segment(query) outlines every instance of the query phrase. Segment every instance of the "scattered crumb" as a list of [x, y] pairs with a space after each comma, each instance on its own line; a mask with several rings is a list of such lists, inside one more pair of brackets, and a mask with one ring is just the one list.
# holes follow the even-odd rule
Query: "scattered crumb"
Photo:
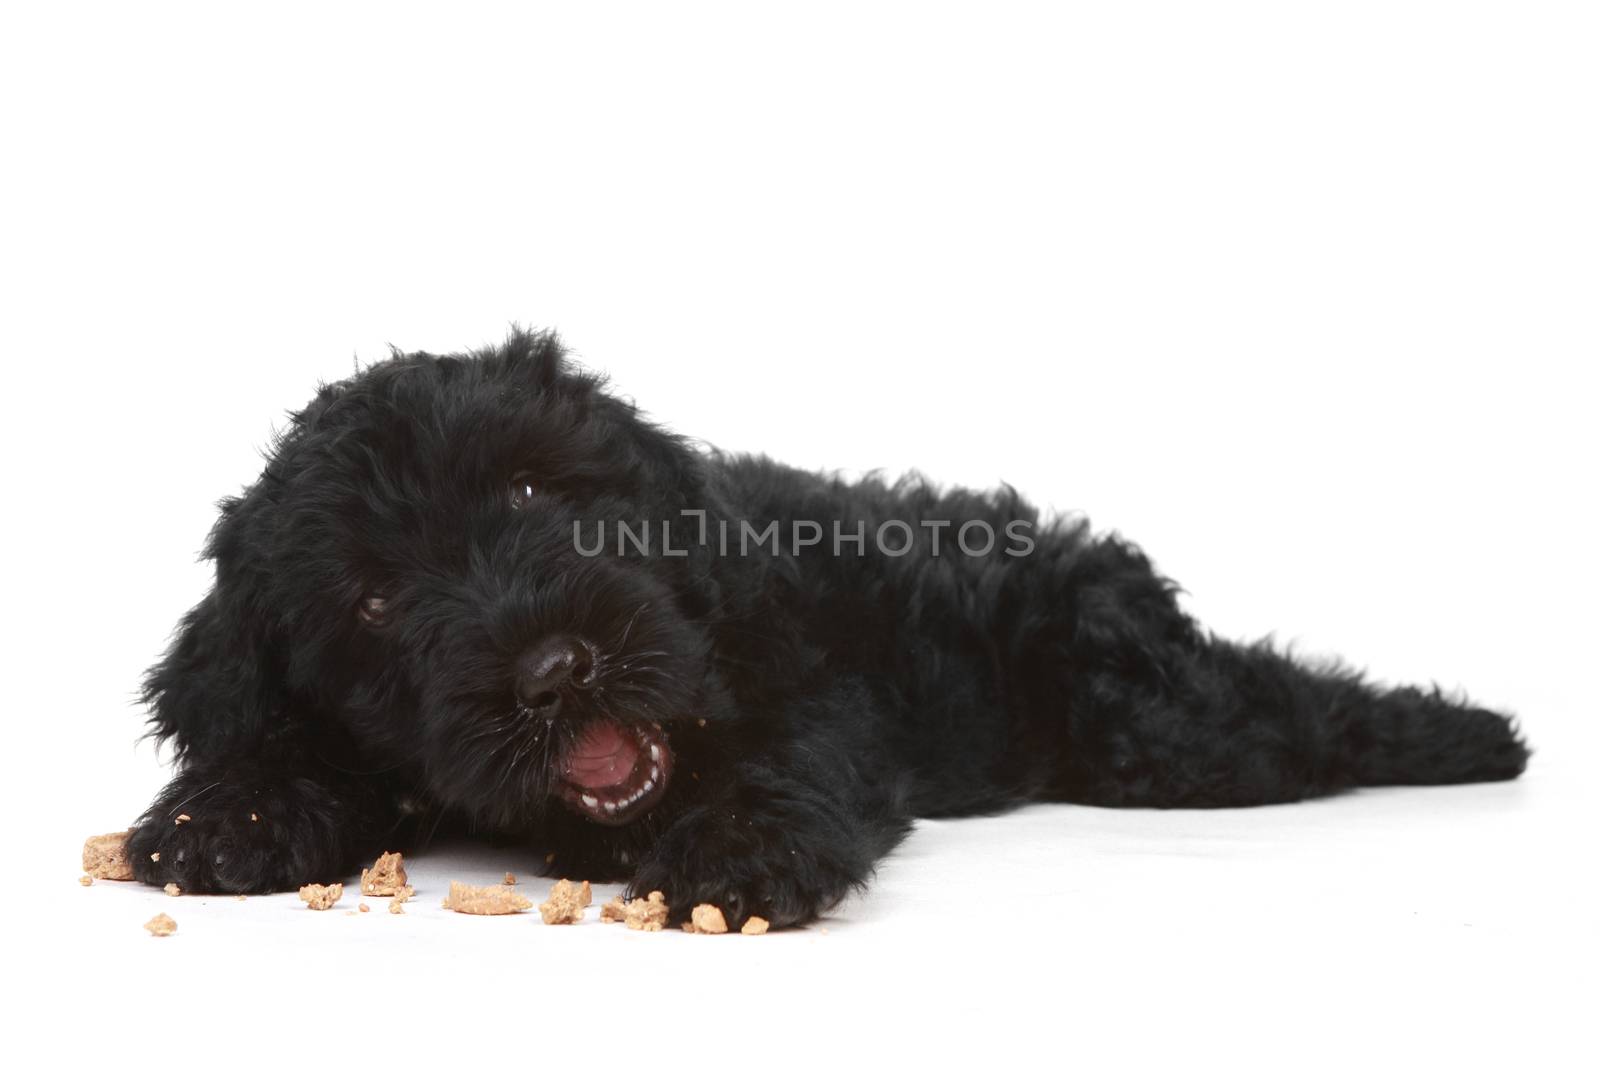
[[359, 912], [366, 913], [370, 911], [369, 906], [365, 903], [359, 903], [358, 908]]
[[169, 882], [164, 886], [163, 891], [167, 896], [175, 897], [181, 894], [181, 889], [175, 882]]
[[191, 817], [186, 813], [180, 813], [175, 820], [175, 824], [182, 824], [191, 821]]
[[401, 899], [397, 897], [391, 900], [388, 906], [388, 910], [392, 914], [398, 915], [405, 914]]
[[84, 843], [82, 857], [82, 869], [93, 877], [108, 880], [129, 881], [135, 878], [126, 851], [126, 845], [129, 834], [128, 830], [114, 833], [91, 836]]
[[402, 862], [402, 855], [397, 852], [383, 852], [371, 869], [363, 869], [360, 881], [362, 894], [368, 896], [392, 896], [407, 883], [407, 875]]
[[252, 812], [249, 819], [253, 822], [258, 822], [259, 818], [258, 813]]
[[741, 928], [740, 933], [746, 935], [761, 935], [767, 933], [769, 929], [769, 922], [760, 916], [750, 916]]
[[87, 874], [83, 874], [78, 880], [80, 885], [86, 887], [92, 885], [94, 881], [93, 877]]
[[706, 726], [707, 720], [703, 718], [699, 718], [697, 721], [697, 725], [702, 728]]
[[394, 894], [394, 903], [403, 903], [411, 899], [415, 894], [415, 890], [413, 886], [407, 884], [396, 890]]
[[547, 901], [539, 905], [539, 910], [544, 923], [548, 925], [574, 924], [581, 921], [584, 908], [592, 902], [590, 882], [584, 881], [578, 886], [563, 878], [552, 887]]
[[150, 860], [153, 862], [160, 862], [160, 851], [150, 853]]
[[556, 857], [556, 852], [553, 851], [546, 854], [544, 860], [547, 865], [553, 863]]
[[600, 922], [605, 923], [621, 922], [625, 920], [626, 906], [621, 896], [616, 896], [602, 905], [600, 912]]
[[512, 914], [527, 910], [533, 906], [531, 901], [508, 887], [498, 885], [478, 887], [452, 881], [449, 892], [442, 902], [442, 906], [463, 914], [486, 915]]
[[159, 913], [143, 925], [153, 936], [160, 937], [169, 936], [177, 930], [177, 923], [165, 913]]
[[511, 872], [506, 872], [502, 883], [509, 886], [513, 886], [517, 884], [516, 876]]
[[306, 903], [310, 910], [329, 910], [342, 896], [343, 884], [324, 885], [320, 884], [310, 884], [299, 888], [299, 898]]
[[248, 899], [246, 895], [240, 894], [235, 897], [236, 900], [242, 902]]
[[694, 907], [687, 929], [691, 932], [710, 934], [722, 934], [728, 931], [726, 920], [720, 909], [710, 903], [703, 903]]
[[648, 931], [663, 931], [668, 915], [668, 908], [660, 891], [651, 891], [646, 898], [638, 898], [623, 905], [623, 920], [629, 929]]

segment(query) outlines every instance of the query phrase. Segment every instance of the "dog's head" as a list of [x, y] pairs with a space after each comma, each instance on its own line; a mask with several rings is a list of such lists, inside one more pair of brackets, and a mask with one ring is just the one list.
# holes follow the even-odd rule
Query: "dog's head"
[[[702, 552], [668, 556], [659, 550], [662, 519], [684, 529], [683, 511], [714, 510], [699, 454], [605, 391], [599, 379], [567, 367], [553, 337], [518, 333], [499, 349], [460, 357], [398, 356], [321, 391], [274, 446], [262, 479], [225, 504], [207, 550], [217, 565], [216, 586], [185, 619], [171, 650], [146, 681], [156, 735], [174, 739], [187, 759], [221, 759], [287, 731], [333, 729], [352, 736], [369, 766], [405, 767], [431, 795], [489, 825], [513, 826], [539, 813], [552, 798], [593, 822], [617, 826], [638, 819], [671, 789], [674, 731], [716, 713], [708, 627], [720, 597]], [[637, 533], [649, 521], [656, 552], [592, 551], [598, 530], [621, 521]]]

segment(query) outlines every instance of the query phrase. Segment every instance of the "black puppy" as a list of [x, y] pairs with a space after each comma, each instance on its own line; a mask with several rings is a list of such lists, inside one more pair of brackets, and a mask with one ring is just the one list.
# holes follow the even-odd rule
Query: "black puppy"
[[262, 892], [333, 879], [449, 817], [480, 833], [523, 840], [551, 873], [628, 882], [632, 894], [660, 888], [680, 919], [695, 902], [716, 902], [736, 924], [754, 913], [781, 925], [805, 922], [841, 900], [907, 832], [912, 818], [985, 813], [1036, 800], [1139, 806], [1224, 806], [1292, 801], [1362, 784], [1477, 782], [1519, 775], [1528, 753], [1507, 718], [1419, 689], [1378, 690], [1348, 671], [1301, 666], [1266, 647], [1231, 644], [1202, 632], [1137, 548], [1070, 522], [1045, 523], [1013, 493], [940, 492], [921, 481], [847, 483], [764, 460], [707, 453], [652, 425], [592, 377], [567, 367], [552, 336], [516, 332], [501, 349], [457, 357], [400, 356], [322, 390], [275, 446], [261, 479], [224, 505], [208, 546], [217, 579], [145, 682], [155, 736], [175, 742], [182, 770], [137, 824], [130, 850], [140, 879], [200, 892]]

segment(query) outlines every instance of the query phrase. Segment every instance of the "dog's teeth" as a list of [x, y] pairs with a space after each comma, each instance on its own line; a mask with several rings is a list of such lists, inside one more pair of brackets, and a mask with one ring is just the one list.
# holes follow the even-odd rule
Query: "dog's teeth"
[[642, 793], [647, 792], [654, 788], [654, 781], [651, 780], [644, 783], [640, 792]]
[[660, 751], [659, 746], [652, 744], [649, 750], [651, 760], [658, 762], [660, 758]]
[[608, 801], [604, 805], [605, 810], [609, 812], [614, 812], [617, 807], [617, 803]]
[[581, 797], [583, 803], [588, 807], [597, 809], [599, 801], [594, 797], [586, 794]]
[[652, 767], [650, 773], [650, 779], [654, 781], [659, 779], [659, 767]]

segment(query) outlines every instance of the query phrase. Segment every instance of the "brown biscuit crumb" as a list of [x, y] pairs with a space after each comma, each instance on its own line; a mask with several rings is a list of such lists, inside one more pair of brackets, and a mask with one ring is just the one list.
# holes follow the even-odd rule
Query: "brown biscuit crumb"
[[342, 896], [343, 884], [326, 885], [318, 884], [309, 884], [300, 888], [299, 897], [312, 910], [329, 910]]
[[130, 832], [122, 831], [114, 833], [91, 836], [84, 843], [82, 857], [82, 869], [92, 877], [109, 880], [129, 881], [135, 878], [126, 851], [126, 843]]
[[154, 936], [159, 937], [169, 936], [177, 930], [177, 924], [171, 917], [164, 913], [160, 913], [144, 924], [144, 928]]
[[415, 890], [413, 886], [406, 884], [397, 889], [393, 895], [396, 903], [403, 903], [411, 899], [415, 894]]
[[576, 887], [570, 881], [562, 879], [552, 887], [547, 901], [539, 905], [539, 910], [544, 923], [548, 925], [574, 924], [581, 920], [584, 908], [592, 902], [591, 884], [586, 880]]
[[405, 914], [402, 904], [402, 900], [398, 897], [391, 900], [388, 906], [389, 913], [397, 915]]
[[370, 870], [364, 868], [361, 877], [361, 894], [368, 896], [392, 896], [407, 883], [407, 875], [402, 863], [402, 854], [395, 852], [383, 852]]
[[164, 886], [163, 891], [166, 895], [175, 897], [181, 894], [181, 889], [175, 882], [169, 882]]
[[621, 922], [625, 920], [626, 906], [621, 896], [617, 896], [602, 904], [600, 912], [600, 922], [605, 923]]
[[503, 879], [503, 884], [510, 886], [513, 886], [517, 884], [516, 876], [511, 872], [506, 872]]
[[238, 901], [245, 901], [249, 898], [245, 895], [241, 894], [234, 897]]
[[694, 907], [688, 929], [692, 932], [710, 934], [723, 934], [729, 930], [723, 913], [716, 906], [708, 903], [703, 903]]
[[369, 906], [365, 903], [359, 903], [358, 908], [359, 912], [366, 913], [370, 911]]
[[527, 910], [533, 906], [531, 901], [508, 887], [498, 885], [478, 887], [452, 881], [449, 892], [442, 902], [442, 906], [463, 914], [484, 915], [512, 914]]
[[152, 862], [160, 862], [160, 851], [150, 853], [150, 858]]
[[186, 813], [180, 813], [175, 820], [175, 824], [182, 824], [191, 821], [191, 817]]
[[746, 935], [760, 935], [768, 932], [769, 924], [764, 918], [757, 916], [750, 916], [740, 929], [740, 933]]
[[629, 929], [648, 931], [663, 931], [668, 915], [668, 908], [660, 891], [651, 891], [646, 898], [638, 898], [623, 905], [623, 920]]

